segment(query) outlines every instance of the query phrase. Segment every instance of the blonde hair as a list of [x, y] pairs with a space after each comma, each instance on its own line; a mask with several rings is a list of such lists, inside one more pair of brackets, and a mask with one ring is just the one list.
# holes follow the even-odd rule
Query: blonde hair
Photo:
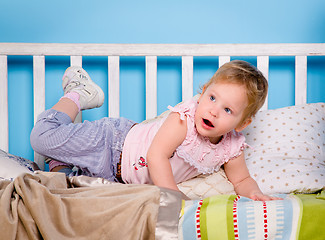
[[268, 83], [263, 75], [256, 67], [245, 61], [239, 60], [235, 60], [225, 64], [221, 66], [207, 83], [203, 87], [202, 93], [212, 84], [217, 83], [226, 83], [237, 84], [245, 86], [247, 96], [248, 100], [248, 105], [244, 111], [243, 116], [241, 122], [242, 123], [247, 119], [254, 116], [263, 105], [265, 101], [267, 95], [268, 89]]

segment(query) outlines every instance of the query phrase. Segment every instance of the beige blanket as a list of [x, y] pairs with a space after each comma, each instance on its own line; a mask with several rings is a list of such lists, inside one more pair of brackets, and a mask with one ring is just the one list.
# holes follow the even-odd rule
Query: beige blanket
[[[177, 226], [180, 198], [172, 193], [174, 202], [173, 216], [174, 222], [168, 220], [169, 213], [159, 211], [160, 205], [167, 205], [163, 201], [164, 196], [170, 198], [170, 193], [162, 190], [155, 186], [145, 185], [127, 185], [115, 183], [110, 183], [102, 179], [83, 177], [66, 178], [64, 174], [58, 173], [38, 172], [33, 175], [25, 174], [18, 177], [12, 182], [4, 180], [0, 181], [0, 239], [117, 239], [155, 239], [156, 224], [157, 219], [163, 220], [156, 226], [162, 229], [170, 229], [169, 238], [177, 237]], [[165, 235], [161, 231], [159, 235]]]

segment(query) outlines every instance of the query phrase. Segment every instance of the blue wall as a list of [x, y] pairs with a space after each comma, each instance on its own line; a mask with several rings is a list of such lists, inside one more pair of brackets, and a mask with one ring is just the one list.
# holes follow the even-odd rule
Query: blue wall
[[[324, 16], [325, 0], [286, 0], [263, 1], [253, 0], [242, 1], [192, 0], [142, 0], [138, 1], [130, 0], [58, 0], [54, 1], [30, 0], [0, 1], [0, 42], [37, 42], [78, 43], [320, 43], [325, 41]], [[9, 84], [10, 152], [30, 159], [34, 156], [29, 144], [29, 134], [33, 125], [32, 72], [32, 57], [9, 57]], [[143, 58], [121, 58], [121, 115], [140, 122], [145, 117], [144, 100], [144, 65]], [[270, 97], [269, 108], [275, 108], [294, 104], [294, 58], [270, 58]], [[181, 62], [179, 58], [158, 58], [158, 95], [159, 113], [165, 110], [167, 105], [177, 103], [180, 99]], [[61, 77], [69, 63], [69, 57], [47, 57], [46, 82], [46, 108], [50, 108], [62, 94]], [[324, 91], [325, 87], [325, 59], [321, 57], [308, 57], [308, 102], [325, 101]], [[217, 70], [218, 58], [195, 58], [194, 63], [194, 92]], [[84, 58], [84, 67], [106, 92], [107, 58], [93, 57]], [[84, 117], [90, 121], [107, 115], [107, 101], [102, 108], [84, 112]], [[249, 58], [242, 58], [255, 64], [257, 59]], [[169, 98], [164, 98], [167, 93]]]

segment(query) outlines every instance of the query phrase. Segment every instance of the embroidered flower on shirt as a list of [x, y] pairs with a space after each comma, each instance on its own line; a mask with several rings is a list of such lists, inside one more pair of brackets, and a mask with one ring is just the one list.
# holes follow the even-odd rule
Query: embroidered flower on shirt
[[135, 169], [135, 170], [139, 170], [139, 168], [148, 167], [148, 165], [145, 159], [144, 157], [143, 159], [142, 155], [138, 160], [138, 161], [133, 164], [133, 165]]

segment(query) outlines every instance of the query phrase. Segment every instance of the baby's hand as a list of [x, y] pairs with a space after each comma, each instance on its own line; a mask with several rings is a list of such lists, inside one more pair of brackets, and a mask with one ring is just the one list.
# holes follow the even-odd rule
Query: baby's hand
[[263, 201], [278, 200], [283, 200], [283, 198], [275, 197], [262, 194], [264, 193], [258, 192], [257, 193], [253, 193], [248, 197], [255, 201]]

